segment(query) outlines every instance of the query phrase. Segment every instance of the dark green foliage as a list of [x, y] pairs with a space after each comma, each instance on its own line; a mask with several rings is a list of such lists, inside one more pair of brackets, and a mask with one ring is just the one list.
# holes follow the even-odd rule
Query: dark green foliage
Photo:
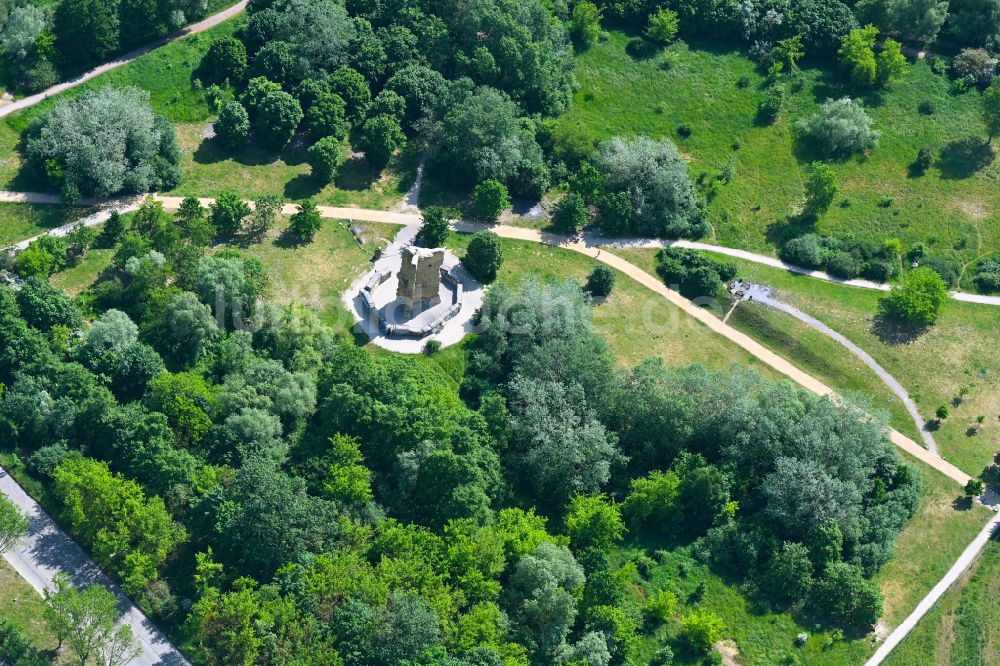
[[244, 147], [248, 141], [251, 129], [249, 116], [243, 105], [234, 100], [224, 106], [214, 126], [217, 139], [228, 150], [235, 151]]
[[506, 186], [498, 181], [490, 179], [479, 183], [475, 188], [473, 194], [473, 204], [477, 215], [481, 220], [494, 221], [498, 219], [501, 213], [511, 205], [510, 197]]
[[35, 648], [33, 644], [13, 622], [5, 618], [0, 618], [0, 658], [6, 662], [23, 666], [46, 666], [53, 663], [51, 658]]
[[1000, 291], [1000, 261], [992, 259], [984, 261], [978, 266], [974, 279], [976, 285], [979, 290], [986, 293], [990, 293]]
[[267, 93], [261, 101], [257, 111], [254, 129], [254, 136], [263, 146], [276, 151], [281, 149], [290, 141], [303, 117], [302, 111], [297, 100], [285, 91]]
[[292, 47], [289, 43], [281, 41], [270, 41], [255, 54], [250, 73], [252, 77], [262, 77], [279, 84], [287, 89], [291, 89], [303, 78], [300, 63], [292, 51]]
[[312, 175], [318, 181], [325, 184], [334, 181], [338, 170], [343, 161], [343, 147], [340, 139], [332, 136], [322, 138], [310, 147], [307, 152], [307, 159], [312, 169]]
[[299, 206], [299, 210], [291, 216], [289, 227], [289, 232], [299, 239], [300, 241], [307, 242], [311, 241], [316, 233], [322, 225], [322, 219], [315, 203], [310, 200], [305, 200]]
[[422, 224], [418, 238], [423, 247], [435, 248], [443, 246], [450, 232], [449, 221], [449, 210], [442, 207], [433, 206], [425, 209], [422, 214]]
[[815, 583], [809, 598], [809, 602], [817, 614], [840, 626], [860, 631], [867, 632], [877, 623], [882, 614], [883, 608], [880, 590], [875, 584], [865, 579], [857, 567], [844, 563], [834, 563], [827, 566], [823, 574]]
[[610, 295], [615, 285], [617, 273], [614, 270], [604, 265], [600, 265], [595, 268], [589, 276], [584, 289], [594, 297], [604, 298]]
[[498, 271], [503, 262], [503, 253], [502, 244], [498, 236], [491, 232], [480, 232], [474, 235], [467, 248], [466, 253], [462, 258], [462, 262], [469, 271], [479, 280], [486, 283], [492, 282], [496, 277]]
[[321, 93], [315, 99], [306, 113], [306, 125], [312, 135], [319, 139], [327, 137], [331, 137], [339, 141], [343, 140], [347, 135], [350, 129], [350, 125], [346, 118], [345, 102], [340, 96], [332, 93]]
[[377, 167], [383, 167], [387, 164], [394, 153], [405, 145], [405, 136], [397, 120], [391, 116], [385, 115], [381, 115], [372, 117], [365, 121], [360, 130], [360, 138], [358, 146], [365, 152], [366, 159]]
[[899, 259], [892, 246], [882, 245], [852, 237], [841, 239], [820, 236], [813, 232], [787, 241], [781, 248], [779, 254], [783, 260], [792, 264], [818, 270], [824, 270], [839, 277], [850, 278], [861, 276], [878, 281], [887, 281], [895, 276], [899, 271]]
[[576, 193], [571, 192], [561, 199], [554, 209], [552, 216], [552, 223], [555, 228], [565, 233], [575, 234], [582, 230], [589, 219], [589, 211], [582, 196]]
[[66, 326], [73, 330], [82, 324], [82, 317], [68, 297], [63, 293], [50, 285], [45, 281], [35, 277], [28, 278], [16, 295], [17, 303], [21, 316], [31, 325], [43, 331], [48, 331], [54, 326]]
[[248, 67], [248, 61], [246, 49], [243, 43], [233, 37], [224, 37], [213, 41], [202, 60], [200, 72], [206, 83], [221, 83], [228, 81], [233, 84], [241, 83], [247, 73]]
[[215, 201], [210, 206], [210, 213], [212, 225], [222, 233], [233, 234], [241, 229], [243, 221], [250, 213], [250, 207], [235, 192], [223, 192], [217, 196]]
[[58, 35], [57, 44], [65, 61], [82, 65], [104, 60], [119, 48], [119, 22], [118, 3], [111, 0], [71, 0], [58, 4], [54, 19], [54, 31]]
[[663, 249], [657, 254], [657, 273], [667, 285], [677, 289], [688, 297], [714, 296], [723, 282], [727, 282], [735, 276], [735, 266], [729, 263], [723, 264], [717, 263], [692, 250], [671, 247]]

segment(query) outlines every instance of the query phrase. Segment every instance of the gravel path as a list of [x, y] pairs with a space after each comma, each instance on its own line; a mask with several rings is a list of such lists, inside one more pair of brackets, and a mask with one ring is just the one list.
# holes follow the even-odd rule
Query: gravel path
[[51, 585], [56, 573], [67, 573], [74, 585], [81, 586], [95, 583], [103, 585], [116, 594], [122, 616], [120, 621], [130, 625], [142, 648], [141, 656], [129, 663], [135, 666], [186, 666], [190, 664], [170, 641], [124, 594], [99, 568], [76, 542], [64, 532], [4, 469], [0, 466], [0, 492], [16, 505], [29, 519], [29, 536], [17, 547], [3, 556], [17, 572], [40, 594]]
[[186, 36], [203, 32], [237, 15], [245, 9], [247, 1], [243, 0], [222, 11], [139, 48], [129, 52], [113, 60], [96, 67], [72, 79], [57, 84], [43, 91], [0, 107], [0, 119], [15, 112], [35, 105], [47, 98], [79, 85], [104, 73], [119, 67], [161, 46]]
[[773, 297], [769, 288], [763, 285], [755, 284], [747, 289], [747, 296], [752, 298], [752, 302], [760, 303], [788, 314], [818, 331], [842, 345], [874, 371], [879, 377], [901, 400], [914, 421], [928, 450], [936, 455], [940, 455], [935, 440], [926, 427], [925, 422], [916, 405], [903, 386], [866, 352], [846, 337], [822, 322], [794, 307]]

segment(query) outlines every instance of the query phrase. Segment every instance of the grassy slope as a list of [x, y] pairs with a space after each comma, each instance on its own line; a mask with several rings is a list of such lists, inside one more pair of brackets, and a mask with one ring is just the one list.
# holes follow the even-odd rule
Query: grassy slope
[[21, 240], [41, 234], [47, 230], [67, 223], [85, 216], [91, 211], [85, 208], [61, 206], [10, 203], [0, 203], [0, 248]]
[[996, 610], [997, 597], [1000, 592], [1000, 544], [993, 540], [988, 546], [976, 566], [959, 581], [942, 599], [886, 661], [887, 666], [919, 666], [930, 662], [958, 666], [976, 666], [999, 663], [1000, 659], [1000, 614]]
[[22, 162], [18, 151], [20, 136], [31, 120], [52, 108], [58, 101], [109, 85], [116, 87], [135, 86], [149, 91], [153, 108], [175, 124], [182, 153], [182, 182], [171, 194], [213, 196], [224, 190], [233, 190], [249, 198], [262, 194], [274, 194], [289, 199], [315, 198], [319, 203], [380, 208], [388, 208], [401, 199], [414, 181], [417, 157], [413, 152], [399, 156], [384, 173], [375, 172], [361, 160], [351, 159], [343, 167], [335, 183], [320, 188], [309, 175], [310, 169], [305, 162], [305, 145], [296, 141], [277, 156], [251, 146], [233, 156], [226, 154], [214, 141], [203, 139], [210, 132], [209, 124], [214, 115], [203, 89], [195, 84], [197, 68], [204, 53], [214, 39], [233, 34], [245, 20], [238, 17], [205, 32], [176, 41], [77, 87], [12, 116], [0, 124], [0, 153], [8, 156], [0, 161], [0, 188], [27, 190], [46, 189], [46, 184], [21, 169]]
[[41, 596], [0, 557], [0, 617], [11, 620], [24, 631], [29, 640], [39, 649], [48, 650], [54, 649], [57, 642], [43, 619], [44, 606]]
[[[952, 415], [934, 435], [945, 457], [971, 474], [979, 474], [1000, 446], [1000, 362], [995, 353], [995, 336], [1000, 327], [1000, 308], [948, 301], [937, 324], [912, 341], [895, 344], [883, 340], [873, 330], [873, 316], [881, 293], [838, 285], [747, 262], [737, 261], [741, 277], [772, 286], [781, 298], [827, 324], [862, 347], [908, 390], [924, 417], [931, 418], [938, 405], [949, 403]], [[755, 306], [729, 320], [770, 345], [834, 385], [865, 389], [868, 384], [881, 405], [886, 391], [872, 372], [844, 352], [828, 351], [829, 340], [821, 336], [795, 336], [796, 347], [788, 347], [790, 332], [802, 327], [787, 316]], [[653, 262], [654, 250], [617, 251], [649, 269]], [[895, 424], [908, 427], [912, 420], [890, 404]], [[986, 415], [985, 424], [976, 435], [968, 430], [978, 415]], [[958, 407], [950, 403], [963, 387], [970, 389], [966, 399]], [[836, 362], [834, 373], [825, 368]]]
[[[793, 122], [812, 113], [823, 100], [851, 93], [836, 77], [822, 69], [805, 68], [801, 91], [788, 93], [783, 114], [772, 127], [755, 124], [756, 107], [764, 94], [763, 77], [743, 54], [726, 46], [710, 44], [689, 48], [681, 42], [670, 47], [677, 63], [666, 72], [658, 66], [660, 58], [637, 61], [625, 54], [626, 34], [612, 31], [610, 39], [580, 56], [575, 74], [581, 86], [568, 112], [558, 120], [557, 135], [586, 143], [618, 135], [671, 136], [689, 160], [693, 176], [718, 173], [731, 155], [736, 159], [736, 177], [709, 205], [708, 212], [718, 242], [769, 253], [781, 237], [807, 229], [789, 226], [788, 217], [803, 196], [804, 166], [815, 157], [793, 141]], [[865, 102], [882, 136], [879, 146], [868, 156], [859, 156], [834, 164], [841, 190], [834, 205], [818, 224], [819, 232], [842, 235], [852, 232], [873, 238], [900, 237], [906, 245], [922, 240], [938, 251], [953, 252], [969, 262], [984, 251], [1000, 249], [1000, 194], [995, 186], [1000, 167], [996, 164], [970, 176], [967, 162], [951, 159], [937, 162], [924, 177], [910, 178], [908, 168], [922, 144], [940, 148], [963, 137], [984, 137], [977, 92], [953, 97], [946, 80], [933, 74], [923, 61], [908, 67], [905, 77], [879, 98], [871, 95]], [[934, 100], [937, 112], [928, 116], [919, 114], [916, 106], [924, 99]], [[695, 130], [689, 138], [680, 139], [676, 129], [685, 122]], [[751, 85], [741, 89], [736, 82], [746, 75]], [[889, 207], [879, 206], [885, 196], [893, 198]]]

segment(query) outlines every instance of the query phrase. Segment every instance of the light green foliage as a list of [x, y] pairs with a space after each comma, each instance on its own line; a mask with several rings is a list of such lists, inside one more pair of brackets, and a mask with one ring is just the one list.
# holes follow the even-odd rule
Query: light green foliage
[[852, 30], [841, 46], [839, 53], [842, 65], [847, 72], [849, 77], [854, 84], [861, 87], [873, 87], [877, 79], [877, 64], [874, 52], [877, 30], [872, 24], [861, 28]]
[[806, 197], [805, 208], [806, 214], [817, 215], [827, 210], [837, 192], [836, 174], [830, 166], [821, 162], [812, 162], [805, 184]]
[[880, 301], [880, 308], [884, 314], [905, 323], [917, 326], [931, 326], [937, 319], [942, 307], [948, 299], [948, 290], [947, 285], [937, 272], [928, 267], [920, 267], [905, 273], [899, 285], [894, 286], [890, 294]]
[[680, 480], [675, 472], [652, 471], [648, 476], [632, 480], [629, 493], [622, 507], [623, 512], [634, 528], [647, 525], [655, 526], [663, 525], [677, 516], [679, 512], [678, 503]]
[[882, 48], [876, 56], [877, 68], [877, 82], [883, 86], [902, 77], [905, 71], [907, 63], [900, 43], [894, 39], [886, 38], [882, 44]]
[[725, 630], [725, 626], [721, 618], [713, 612], [702, 609], [696, 609], [687, 614], [683, 619], [681, 625], [681, 630], [683, 638], [696, 652], [707, 653], [714, 648], [715, 643], [722, 639]]
[[651, 40], [659, 44], [668, 44], [676, 37], [679, 27], [678, 13], [670, 9], [662, 8], [650, 15], [645, 31], [645, 35]]
[[29, 524], [27, 519], [13, 502], [4, 497], [0, 497], [0, 554], [5, 553], [13, 548], [24, 537], [28, 535]]
[[570, 22], [570, 32], [581, 45], [588, 46], [597, 42], [600, 36], [602, 15], [601, 11], [594, 3], [587, 0], [583, 0], [575, 5], [572, 12]]
[[185, 529], [172, 521], [160, 497], [147, 498], [138, 484], [111, 473], [106, 463], [84, 458], [67, 460], [54, 471], [52, 491], [62, 506], [62, 514], [71, 530], [88, 544], [98, 562], [120, 576], [125, 590], [131, 594], [136, 594], [157, 577], [156, 569], [186, 537]]
[[329, 474], [324, 485], [324, 493], [331, 498], [349, 505], [360, 505], [372, 500], [373, 496], [370, 482], [371, 472], [364, 464], [364, 458], [360, 451], [358, 439], [343, 435], [335, 435], [330, 441], [331, 450], [328, 455], [330, 462]]
[[574, 548], [578, 551], [587, 548], [595, 548], [607, 551], [622, 539], [625, 529], [619, 505], [605, 495], [576, 495], [571, 500], [565, 517], [566, 531]]
[[213, 226], [222, 233], [234, 234], [241, 230], [243, 221], [251, 212], [249, 205], [235, 192], [227, 191], [219, 194], [210, 206], [210, 216]]
[[442, 207], [432, 206], [422, 210], [422, 223], [419, 234], [419, 239], [422, 245], [431, 248], [442, 247], [450, 234], [449, 219], [449, 210]]
[[81, 665], [95, 660], [107, 666], [123, 666], [141, 654], [141, 648], [128, 623], [116, 627], [119, 616], [118, 602], [114, 594], [99, 583], [89, 585], [81, 590], [72, 585], [67, 574], [58, 574], [54, 580], [54, 590], [45, 590], [45, 620], [62, 645], [64, 641], [73, 655]]

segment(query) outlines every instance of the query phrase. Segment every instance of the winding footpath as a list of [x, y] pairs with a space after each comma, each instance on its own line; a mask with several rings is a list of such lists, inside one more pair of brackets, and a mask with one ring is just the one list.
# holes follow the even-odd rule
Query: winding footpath
[[[837, 284], [887, 292], [892, 288], [889, 284], [860, 279], [843, 279], [825, 272], [806, 268], [785, 262], [777, 258], [744, 250], [694, 241], [633, 238], [607, 237], [598, 231], [586, 230], [580, 241], [585, 246], [627, 249], [655, 249], [674, 247], [706, 251], [752, 262]], [[63, 235], [81, 221], [89, 226], [104, 223], [113, 206], [121, 211], [134, 210], [146, 195], [136, 197], [105, 199], [85, 198], [80, 201], [80, 206], [102, 206], [110, 209], [46, 232], [53, 235]], [[324, 217], [335, 217], [396, 224], [410, 224], [414, 215], [402, 212], [382, 211], [343, 207], [318, 206]], [[0, 203], [62, 204], [58, 195], [36, 192], [23, 192], [0, 190]], [[1000, 297], [952, 290], [951, 297], [958, 301], [1000, 307]], [[177, 206], [182, 198], [159, 195], [151, 195], [168, 208]], [[13, 249], [23, 249], [38, 236], [14, 244]], [[296, 204], [285, 204], [283, 213], [290, 214], [297, 210]], [[407, 195], [403, 208], [412, 210], [411, 195]], [[409, 215], [405, 218], [382, 219], [383, 215], [397, 216]], [[201, 198], [203, 204], [208, 205], [213, 199]], [[544, 234], [550, 237], [566, 238], [555, 234]]]
[[748, 303], [759, 303], [788, 314], [839, 343], [874, 371], [879, 377], [903, 403], [914, 422], [928, 450], [936, 455], [940, 455], [934, 438], [926, 428], [926, 424], [916, 405], [904, 387], [865, 351], [846, 337], [822, 322], [773, 296], [770, 289], [764, 285], [754, 284], [748, 289], [748, 295], [752, 297]]
[[[662, 297], [685, 313], [808, 390], [820, 395], [833, 395], [832, 389], [753, 339], [664, 285], [661, 280], [609, 251], [608, 247], [662, 247], [670, 245], [722, 253], [827, 280], [861, 287], [885, 290], [888, 286], [862, 281], [847, 281], [786, 264], [776, 259], [740, 250], [684, 241], [637, 241], [629, 239], [606, 239], [591, 235], [578, 240], [533, 229], [503, 225], [490, 225], [460, 220], [451, 224], [457, 232], [468, 233], [489, 230], [504, 238], [561, 247], [584, 255], [615, 269]], [[893, 630], [865, 666], [878, 666], [909, 633], [917, 623], [955, 582], [976, 560], [1000, 522], [999, 512], [969, 545], [945, 576], [918, 605], [908, 618]], [[143, 654], [136, 664], [187, 664], [184, 659], [161, 633], [121, 596], [127, 620], [143, 638]], [[321, 217], [409, 226], [420, 224], [419, 214], [342, 207], [318, 206]], [[900, 449], [964, 486], [971, 477], [935, 453], [936, 447], [925, 448], [896, 430], [890, 430], [890, 440]], [[45, 195], [0, 192], [0, 201], [14, 200], [35, 203], [57, 203], [56, 198]], [[107, 219], [111, 209], [105, 209], [82, 220], [50, 231], [54, 235], [63, 235], [80, 222], [94, 227]], [[142, 198], [88, 203], [113, 207], [123, 212], [137, 208]], [[20, 489], [0, 468], [0, 491], [13, 499]], [[155, 195], [167, 210], [177, 210], [182, 198]], [[990, 297], [975, 300], [954, 296], [958, 299], [1000, 306], [1000, 298]], [[78, 547], [52, 523], [50, 528], [70, 542], [65, 546], [68, 551]], [[43, 579], [27, 566], [22, 574], [40, 590], [32, 576]], [[282, 214], [297, 212], [296, 204], [284, 204]], [[27, 239], [14, 247], [25, 247], [34, 239]], [[214, 201], [203, 197], [201, 204], [208, 205]], [[885, 372], [884, 381], [893, 379]]]
[[120, 622], [130, 625], [142, 651], [130, 664], [137, 666], [187, 666], [189, 663], [163, 632], [146, 617], [108, 576], [104, 574], [77, 543], [65, 533], [4, 469], [0, 466], [0, 492], [15, 504], [29, 519], [29, 536], [4, 556], [5, 560], [40, 594], [53, 586], [54, 575], [66, 572], [75, 586], [84, 586], [95, 583], [105, 586], [116, 595], [121, 616]]
[[80, 85], [98, 76], [128, 63], [145, 54], [173, 41], [187, 36], [204, 32], [237, 15], [245, 9], [248, 0], [241, 0], [240, 2], [202, 20], [127, 53], [115, 59], [96, 67], [69, 80], [59, 83], [36, 94], [15, 101], [0, 107], [0, 118], [35, 105], [50, 97]]

